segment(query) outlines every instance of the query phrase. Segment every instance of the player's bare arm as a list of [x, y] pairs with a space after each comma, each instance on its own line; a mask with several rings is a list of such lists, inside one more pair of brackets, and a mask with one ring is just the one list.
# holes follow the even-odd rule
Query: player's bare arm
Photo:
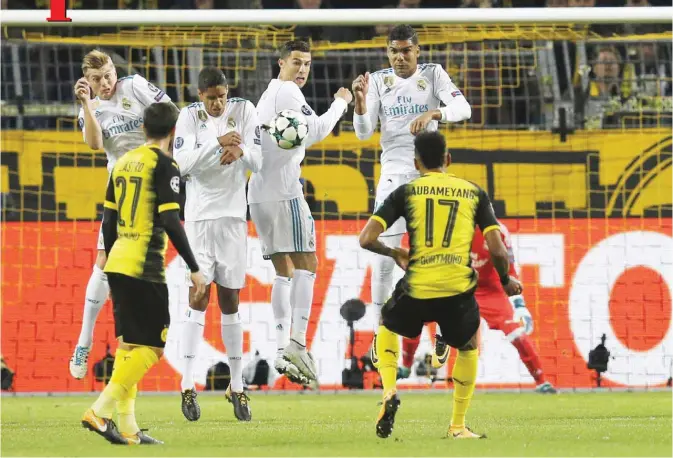
[[406, 271], [409, 261], [409, 256], [408, 251], [402, 248], [392, 248], [387, 246], [377, 239], [383, 233], [385, 229], [381, 223], [374, 219], [370, 219], [361, 233], [359, 237], [359, 243], [362, 248], [377, 254], [393, 258], [398, 266], [402, 269]]
[[417, 118], [411, 123], [410, 127], [410, 131], [412, 135], [416, 135], [424, 130], [431, 121], [442, 121], [442, 114], [439, 109], [435, 109], [423, 114]]
[[218, 137], [218, 141], [222, 147], [234, 146], [238, 146], [242, 143], [242, 139], [239, 133], [235, 131], [232, 131], [222, 136]]
[[510, 296], [521, 294], [523, 288], [520, 282], [516, 278], [509, 276], [509, 255], [507, 249], [502, 241], [502, 237], [499, 229], [493, 229], [484, 235], [493, 264], [500, 278], [501, 283], [506, 293]]
[[[295, 85], [282, 85], [280, 94], [276, 97], [275, 112], [285, 109], [301, 111], [306, 115], [311, 139], [307, 146], [324, 139], [332, 130], [345, 111], [345, 107], [340, 104], [333, 104], [328, 111], [319, 117], [312, 112], [300, 90], [306, 84], [311, 68], [311, 54], [308, 42], [294, 41], [285, 44], [278, 62], [280, 69], [278, 80], [291, 82]], [[353, 99], [349, 89], [342, 87], [334, 94], [335, 100], [344, 100], [347, 106]]]
[[234, 131], [218, 138], [218, 141], [223, 148], [220, 158], [220, 165], [228, 165], [237, 160], [244, 155], [243, 151], [239, 146], [242, 142], [240, 134]]
[[452, 81], [444, 69], [439, 66], [434, 66], [434, 79], [435, 95], [441, 102], [444, 106], [433, 109], [417, 117], [410, 125], [410, 134], [416, 135], [425, 129], [430, 122], [452, 123], [467, 120], [471, 118], [471, 108], [468, 102]]
[[366, 98], [368, 93], [369, 87], [369, 83], [370, 73], [366, 72], [364, 75], [360, 75], [353, 81], [352, 85], [352, 89], [355, 99], [355, 106], [354, 110], [356, 114], [363, 115], [367, 113]]
[[74, 92], [77, 99], [82, 104], [85, 135], [85, 141], [90, 148], [98, 150], [103, 148], [103, 141], [102, 130], [98, 122], [95, 117], [94, 111], [91, 105], [91, 96], [92, 90], [86, 78], [82, 76], [76, 83], [74, 87]]
[[452, 103], [451, 106], [448, 105], [444, 107], [428, 111], [414, 120], [410, 126], [410, 131], [412, 135], [416, 135], [424, 130], [431, 121], [444, 122], [457, 122], [469, 119], [471, 116], [471, 108], [465, 99], [461, 96], [462, 101]]
[[236, 146], [228, 146], [222, 149], [222, 153], [220, 157], [220, 165], [229, 165], [243, 156], [243, 151], [240, 147]]
[[469, 104], [462, 95], [450, 100], [453, 96], [447, 95], [448, 90], [440, 91], [440, 96], [446, 105], [443, 107], [431, 110], [416, 118], [410, 125], [410, 131], [412, 135], [416, 135], [424, 130], [431, 121], [444, 122], [458, 122], [466, 120], [471, 117], [471, 108]]

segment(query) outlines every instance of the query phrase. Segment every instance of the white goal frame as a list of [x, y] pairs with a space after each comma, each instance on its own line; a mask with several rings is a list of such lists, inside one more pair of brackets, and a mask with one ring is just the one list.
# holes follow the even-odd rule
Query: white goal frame
[[50, 10], [6, 10], [1, 12], [0, 23], [4, 26], [40, 27], [49, 26], [74, 27], [85, 26], [150, 26], [163, 25], [172, 26], [201, 25], [206, 26], [223, 25], [335, 25], [349, 26], [406, 23], [416, 25], [445, 24], [476, 24], [569, 23], [671, 23], [673, 19], [673, 7], [630, 7], [574, 8], [517, 8], [461, 9], [452, 8], [436, 9], [339, 9], [293, 9], [178, 10], [152, 10], [142, 13], [137, 10], [69, 10], [67, 15], [73, 22], [47, 22]]

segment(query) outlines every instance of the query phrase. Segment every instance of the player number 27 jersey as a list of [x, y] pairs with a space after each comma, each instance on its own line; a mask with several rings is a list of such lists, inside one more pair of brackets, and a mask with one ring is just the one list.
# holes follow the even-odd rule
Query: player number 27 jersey
[[180, 176], [178, 167], [174, 160], [168, 157], [156, 146], [144, 145], [127, 153], [119, 159], [114, 168], [108, 186], [104, 207], [117, 211], [117, 238], [109, 254], [105, 268], [105, 273], [117, 273], [148, 281], [165, 283], [165, 272], [164, 263], [167, 244], [167, 237], [159, 216], [162, 211], [179, 210], [179, 192]]
[[409, 235], [409, 264], [405, 277], [411, 297], [422, 299], [453, 296], [474, 289], [478, 278], [470, 265], [470, 251], [476, 223], [485, 234], [499, 227], [487, 194], [476, 184], [447, 173], [431, 172], [397, 188], [384, 202], [371, 218], [384, 225], [384, 230], [400, 217], [405, 218]]

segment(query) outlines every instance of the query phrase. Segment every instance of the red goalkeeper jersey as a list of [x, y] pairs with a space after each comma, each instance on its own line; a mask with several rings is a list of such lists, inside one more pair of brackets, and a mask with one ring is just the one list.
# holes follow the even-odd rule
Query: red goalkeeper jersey
[[[478, 274], [478, 288], [501, 289], [499, 276], [492, 263], [485, 239], [480, 230], [476, 228], [472, 244], [470, 256], [471, 256], [471, 264]], [[510, 264], [509, 275], [518, 278], [517, 269], [514, 258], [510, 233], [503, 223], [499, 222], [502, 240], [506, 247], [509, 254], [509, 262]]]

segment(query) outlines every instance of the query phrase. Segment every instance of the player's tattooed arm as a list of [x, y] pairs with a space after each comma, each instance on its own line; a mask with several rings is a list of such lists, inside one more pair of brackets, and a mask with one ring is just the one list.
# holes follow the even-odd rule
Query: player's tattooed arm
[[409, 256], [408, 251], [400, 248], [392, 248], [385, 245], [379, 240], [379, 236], [392, 224], [400, 218], [404, 214], [405, 202], [405, 186], [400, 186], [387, 197], [374, 213], [360, 234], [359, 241], [361, 247], [380, 255], [392, 257], [400, 268], [406, 271], [409, 261]]
[[385, 228], [378, 218], [371, 218], [368, 222], [359, 237], [359, 242], [361, 247], [367, 250], [377, 254], [393, 258], [399, 267], [406, 271], [409, 262], [408, 251], [401, 248], [391, 248], [381, 242], [378, 238]]
[[492, 226], [486, 229], [484, 235], [493, 264], [500, 278], [500, 282], [508, 296], [521, 294], [523, 288], [518, 279], [509, 275], [509, 254], [504, 244], [498, 227]]
[[507, 283], [509, 280], [509, 257], [506, 248], [502, 242], [500, 230], [496, 228], [494, 228], [484, 235], [487, 244], [491, 259], [496, 270], [503, 283]]

